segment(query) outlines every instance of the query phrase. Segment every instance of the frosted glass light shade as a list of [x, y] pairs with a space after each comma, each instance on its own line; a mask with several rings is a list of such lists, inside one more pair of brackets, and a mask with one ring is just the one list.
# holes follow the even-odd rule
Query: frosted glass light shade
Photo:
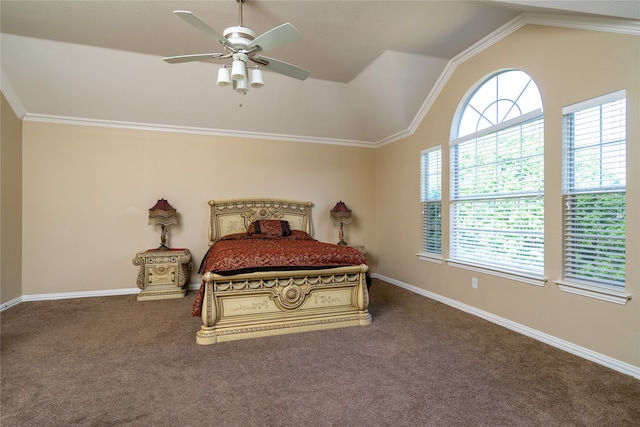
[[223, 67], [219, 69], [218, 74], [217, 84], [220, 86], [229, 86], [231, 83], [231, 77], [229, 69], [225, 67]]
[[248, 90], [248, 83], [247, 79], [243, 79], [245, 80], [236, 81], [234, 85], [235, 91], [241, 94], [245, 94]]
[[250, 86], [254, 88], [258, 88], [264, 86], [263, 75], [262, 71], [261, 70], [257, 68], [252, 68], [251, 71], [250, 75], [251, 81]]
[[234, 60], [232, 65], [231, 76], [233, 80], [238, 81], [242, 81], [246, 79], [246, 73], [245, 64], [243, 61], [239, 60]]

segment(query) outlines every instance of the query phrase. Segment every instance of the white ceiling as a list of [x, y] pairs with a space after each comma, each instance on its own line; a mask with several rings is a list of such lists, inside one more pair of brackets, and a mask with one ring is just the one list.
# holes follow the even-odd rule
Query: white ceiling
[[68, 120], [158, 126], [190, 131], [282, 137], [305, 140], [371, 145], [406, 131], [449, 61], [525, 11], [640, 20], [640, 1], [245, 1], [243, 8], [243, 24], [259, 34], [285, 22], [292, 22], [302, 34], [302, 39], [270, 52], [266, 55], [309, 69], [311, 77], [303, 82], [272, 73], [265, 73], [265, 86], [243, 96], [215, 85], [216, 61], [170, 65], [160, 60], [164, 56], [219, 51], [215, 42], [174, 15], [173, 10], [190, 10], [219, 31], [239, 23], [239, 4], [234, 0], [202, 1], [0, 1], [2, 90], [15, 108], [28, 118], [64, 118]]

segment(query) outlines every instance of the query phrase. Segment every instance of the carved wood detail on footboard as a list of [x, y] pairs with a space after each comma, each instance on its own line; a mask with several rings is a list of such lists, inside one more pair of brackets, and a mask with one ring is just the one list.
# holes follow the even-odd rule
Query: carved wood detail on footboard
[[196, 337], [197, 344], [205, 344], [264, 336], [370, 324], [372, 319], [368, 312], [369, 298], [366, 282], [367, 264], [319, 270], [281, 271], [253, 273], [225, 276], [209, 273], [204, 274], [205, 292], [202, 308], [202, 326]]

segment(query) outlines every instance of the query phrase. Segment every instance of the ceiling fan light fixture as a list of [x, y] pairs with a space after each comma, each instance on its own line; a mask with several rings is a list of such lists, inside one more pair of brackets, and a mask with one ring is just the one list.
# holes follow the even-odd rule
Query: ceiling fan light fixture
[[235, 81], [239, 81], [247, 79], [246, 66], [246, 61], [248, 60], [248, 56], [243, 53], [234, 53], [233, 56], [233, 60], [231, 72], [231, 78]]
[[234, 81], [234, 88], [237, 92], [241, 94], [246, 95], [246, 94], [248, 90], [248, 84], [247, 79], [246, 79], [238, 81]]
[[259, 88], [263, 86], [264, 86], [263, 74], [261, 70], [257, 67], [251, 69], [250, 76], [251, 81], [250, 86], [253, 88]]
[[217, 84], [222, 87], [231, 85], [231, 75], [229, 70], [226, 65], [224, 66], [218, 70], [218, 75]]
[[248, 61], [258, 64], [262, 67], [280, 74], [300, 80], [304, 80], [309, 77], [310, 72], [294, 65], [261, 55], [262, 53], [290, 43], [300, 38], [301, 34], [292, 24], [286, 23], [273, 28], [256, 37], [255, 31], [243, 26], [242, 11], [242, 5], [246, 0], [234, 0], [239, 4], [240, 22], [238, 26], [229, 27], [221, 34], [200, 18], [190, 11], [180, 10], [173, 11], [177, 16], [195, 28], [221, 44], [225, 52], [175, 56], [167, 57], [162, 59], [170, 64], [213, 59], [233, 59], [232, 64], [227, 64], [219, 69], [217, 83], [220, 87], [229, 86], [238, 93], [246, 94], [250, 87], [257, 88], [264, 86], [263, 74], [261, 69], [252, 65], [247, 68]]
[[243, 61], [239, 60], [234, 60], [232, 65], [231, 76], [233, 80], [238, 81], [242, 81], [246, 79], [246, 73], [245, 64]]

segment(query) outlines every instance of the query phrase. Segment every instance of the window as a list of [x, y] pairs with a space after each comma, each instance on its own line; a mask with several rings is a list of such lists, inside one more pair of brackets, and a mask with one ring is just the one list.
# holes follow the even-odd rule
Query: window
[[439, 258], [441, 253], [441, 149], [440, 146], [422, 151], [421, 156], [421, 203], [423, 223], [423, 251], [426, 252], [425, 256], [432, 254]]
[[544, 150], [542, 104], [538, 88], [532, 78], [522, 71], [512, 70], [498, 73], [485, 80], [462, 104], [452, 130], [451, 153], [451, 206], [450, 261], [461, 266], [477, 267], [501, 274], [508, 274], [538, 284], [544, 274]]
[[625, 286], [626, 186], [626, 95], [625, 90], [563, 108], [563, 191], [564, 213], [563, 279], [601, 287], [623, 290]]

